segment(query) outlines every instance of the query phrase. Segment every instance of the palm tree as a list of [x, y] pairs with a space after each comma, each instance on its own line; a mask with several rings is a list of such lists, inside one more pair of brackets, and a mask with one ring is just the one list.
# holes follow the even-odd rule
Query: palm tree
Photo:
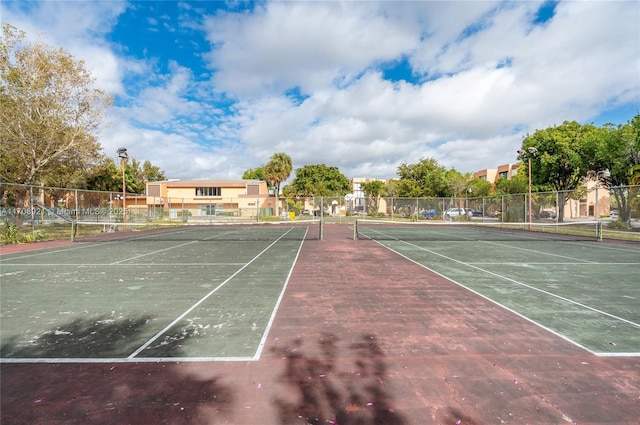
[[280, 152], [272, 155], [268, 163], [264, 167], [263, 171], [265, 179], [275, 190], [276, 202], [275, 215], [279, 217], [279, 195], [281, 183], [288, 179], [293, 169], [291, 157], [284, 153]]

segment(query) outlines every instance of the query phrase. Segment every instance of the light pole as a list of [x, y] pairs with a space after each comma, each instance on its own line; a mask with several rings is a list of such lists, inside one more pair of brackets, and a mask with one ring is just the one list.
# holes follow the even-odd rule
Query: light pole
[[528, 159], [528, 218], [529, 228], [531, 231], [532, 223], [532, 189], [531, 166], [531, 159], [536, 156], [537, 150], [535, 147], [529, 147], [526, 151], [520, 148], [517, 152], [522, 159]]
[[125, 229], [126, 219], [126, 184], [125, 171], [126, 163], [128, 158], [127, 149], [123, 147], [117, 150], [118, 155], [121, 160], [122, 174], [122, 181], [123, 185], [122, 190], [122, 197], [123, 229]]

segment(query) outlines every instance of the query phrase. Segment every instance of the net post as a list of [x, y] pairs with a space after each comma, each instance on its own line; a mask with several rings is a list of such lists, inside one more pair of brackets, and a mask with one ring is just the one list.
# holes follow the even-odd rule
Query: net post
[[357, 235], [358, 219], [355, 219], [354, 223], [353, 234], [353, 240], [357, 240], [358, 239]]
[[321, 197], [321, 201], [320, 218], [320, 233], [319, 237], [321, 241], [324, 240], [324, 197]]
[[596, 240], [600, 242], [602, 242], [602, 236], [603, 238], [602, 231], [602, 222], [599, 220], [597, 220], [596, 223]]

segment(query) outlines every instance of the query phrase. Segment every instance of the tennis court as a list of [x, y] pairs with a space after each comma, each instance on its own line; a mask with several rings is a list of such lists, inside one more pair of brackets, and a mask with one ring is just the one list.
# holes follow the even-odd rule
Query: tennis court
[[249, 226], [184, 226], [142, 231], [118, 231], [81, 239], [75, 244], [58, 249], [2, 256], [2, 362], [122, 361], [193, 360], [250, 360], [259, 358], [267, 334], [303, 240], [318, 237], [318, 232], [309, 233], [309, 225], [253, 225]]
[[[1, 415], [3, 423], [113, 424], [120, 423], [305, 425], [309, 424], [392, 425], [525, 423], [534, 424], [637, 424], [640, 359], [637, 344], [637, 321], [638, 244], [621, 245], [581, 240], [527, 240], [531, 236], [494, 233], [492, 239], [442, 227], [426, 232], [415, 227], [327, 225], [320, 241], [318, 224], [285, 225], [213, 226], [105, 234], [61, 246], [1, 255], [2, 295]], [[611, 327], [601, 333], [577, 322], [596, 315]], [[590, 273], [601, 267], [602, 291], [584, 287]], [[553, 326], [567, 323], [582, 330], [577, 337]], [[580, 333], [605, 343], [588, 345]], [[578, 309], [578, 303], [600, 311]], [[375, 242], [364, 235], [377, 233]]]
[[358, 236], [375, 240], [406, 258], [419, 264], [482, 296], [588, 351], [599, 356], [640, 356], [640, 310], [637, 303], [640, 298], [640, 246], [636, 244], [614, 244], [599, 242], [595, 222], [529, 228], [525, 223], [511, 227], [465, 223], [418, 224], [361, 220], [358, 229]]

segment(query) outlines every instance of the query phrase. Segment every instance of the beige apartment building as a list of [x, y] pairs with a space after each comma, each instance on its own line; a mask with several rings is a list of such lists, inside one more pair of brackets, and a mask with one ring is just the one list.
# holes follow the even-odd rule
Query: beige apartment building
[[368, 183], [374, 181], [380, 181], [388, 183], [388, 180], [369, 178], [354, 178], [351, 180], [352, 190], [352, 198], [349, 202], [351, 203], [350, 207], [353, 214], [384, 212], [387, 212], [387, 201], [383, 198], [378, 200], [377, 211], [370, 211], [372, 206], [370, 202], [367, 201], [364, 191], [362, 188], [362, 183]]
[[[595, 178], [585, 178], [583, 183], [586, 188], [585, 196], [576, 199], [570, 198], [566, 201], [564, 211], [564, 218], [597, 218], [610, 215], [610, 195], [608, 190], [602, 187]], [[517, 164], [504, 164], [492, 169], [486, 169], [475, 172], [474, 176], [478, 178], [487, 180], [494, 186], [500, 177], [510, 179], [516, 175], [521, 164]], [[525, 173], [526, 168], [522, 167]]]
[[187, 217], [191, 220], [207, 220], [217, 217], [236, 217], [253, 218], [273, 215], [275, 208], [275, 197], [270, 195], [266, 182], [258, 180], [222, 180], [196, 179], [192, 180], [170, 180], [146, 183], [146, 202], [148, 209], [155, 215], [168, 213], [170, 218]]

